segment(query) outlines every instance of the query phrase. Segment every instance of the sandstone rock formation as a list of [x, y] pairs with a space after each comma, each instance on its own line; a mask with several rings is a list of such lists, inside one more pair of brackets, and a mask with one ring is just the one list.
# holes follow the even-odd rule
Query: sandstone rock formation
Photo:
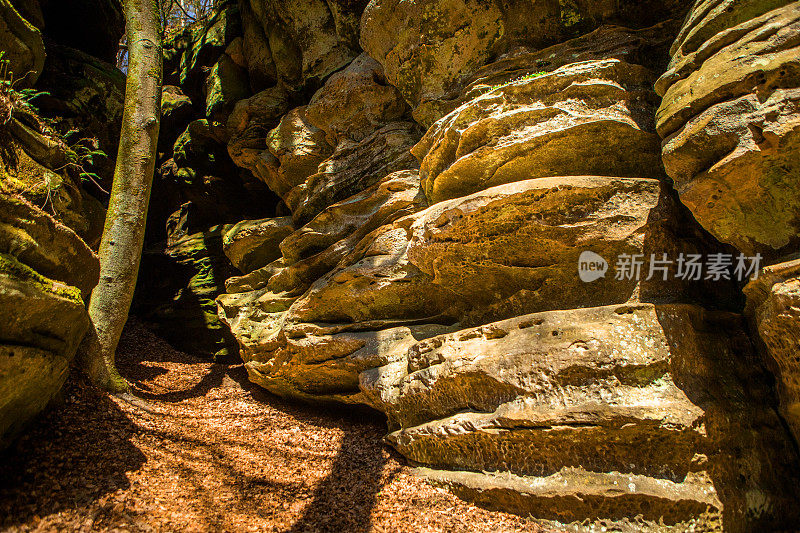
[[40, 30], [20, 13], [9, 0], [0, 0], [0, 42], [4, 43], [2, 60], [6, 62], [4, 77], [9, 80], [18, 80], [29, 87], [36, 82], [44, 66], [45, 56], [44, 44]]
[[592, 30], [604, 23], [619, 23], [631, 27], [646, 27], [683, 13], [685, 2], [633, 2], [617, 3], [612, 7], [611, 2], [568, 2], [549, 0], [537, 3], [535, 7], [522, 1], [499, 4], [474, 0], [416, 1], [381, 0], [372, 2], [366, 8], [361, 21], [361, 44], [365, 51], [383, 65], [388, 79], [415, 110], [414, 118], [427, 127], [443, 115], [430, 108], [432, 101], [453, 99], [462, 87], [461, 82], [498, 56], [521, 47], [534, 50], [567, 40]]
[[[776, 401], [740, 314], [743, 293], [731, 277], [679, 279], [674, 260], [682, 254], [782, 252], [792, 244], [793, 163], [795, 10], [789, 2], [698, 1], [680, 29], [690, 2], [516, 2], [373, 0], [369, 2], [243, 0], [224, 3], [221, 13], [172, 40], [167, 51], [168, 88], [151, 247], [142, 270], [138, 310], [174, 342], [195, 352], [222, 355], [236, 341], [250, 380], [280, 395], [307, 401], [367, 405], [386, 414], [392, 432], [386, 439], [431, 478], [485, 505], [561, 522], [632, 519], [635, 528], [747, 531], [783, 527], [797, 518], [791, 491], [800, 478], [795, 446], [775, 410]], [[748, 308], [782, 380], [782, 414], [790, 420], [794, 411], [792, 279], [765, 278]], [[589, 250], [608, 262], [604, 277], [585, 283], [577, 273], [578, 259]], [[746, 187], [693, 202], [691, 193], [723, 175]], [[640, 271], [620, 276], [620, 257], [641, 257]], [[754, 183], [766, 187], [773, 205], [752, 194]], [[747, 215], [740, 228], [722, 216]], [[776, 176], [769, 188], [757, 168]], [[752, 223], [759, 207], [771, 217]], [[665, 271], [652, 260], [673, 260]]]
[[[686, 305], [626, 305], [537, 313], [421, 341], [408, 350], [407, 375], [380, 390], [385, 407], [399, 428], [387, 438], [408, 458], [439, 470], [428, 474], [487, 504], [568, 522], [589, 516], [622, 517], [634, 514], [668, 525], [684, 522], [701, 530], [740, 529], [746, 516], [752, 527], [770, 529], [770, 508], [790, 509], [787, 479], [781, 480], [780, 469], [792, 466], [794, 453], [774, 412], [755, 406], [767, 386], [737, 315], [712, 313]], [[766, 496], [750, 500], [745, 494]], [[775, 500], [766, 494], [784, 494]]]
[[769, 364], [777, 379], [782, 413], [792, 430], [796, 439], [800, 442], [800, 360], [798, 356], [800, 343], [800, 259], [795, 259], [767, 267], [760, 272], [759, 277], [748, 284], [745, 289], [748, 299], [746, 313], [752, 322], [753, 328], [759, 335]]
[[[612, 59], [569, 64], [552, 72], [523, 78], [500, 86], [462, 105], [429, 128], [423, 139], [414, 149], [414, 154], [421, 162], [421, 173], [426, 193], [434, 202], [465, 195], [493, 186], [523, 179], [562, 175], [591, 175], [660, 177], [660, 149], [651, 118], [655, 100], [651, 88], [653, 77], [647, 68]], [[612, 151], [599, 149], [603, 142], [620, 148]]]
[[682, 200], [702, 225], [718, 238], [749, 254], [758, 253], [777, 258], [782, 250], [791, 251], [797, 244], [799, 203], [796, 192], [800, 175], [800, 116], [798, 112], [800, 73], [798, 62], [800, 39], [800, 5], [793, 1], [743, 2], [708, 0], [696, 2], [673, 47], [671, 64], [656, 86], [664, 99], [657, 115], [657, 130], [664, 139], [663, 158], [667, 172], [673, 179]]
[[244, 221], [234, 225], [223, 235], [223, 247], [225, 254], [234, 266], [244, 273], [249, 273], [265, 266], [280, 257], [279, 245], [293, 230], [290, 216], [282, 218], [258, 220], [254, 221]]
[[358, 30], [359, 15], [366, 2], [362, 0], [309, 0], [303, 1], [295, 0], [279, 2], [272, 0], [243, 0], [241, 4], [244, 29], [244, 41], [243, 52], [250, 71], [254, 89], [260, 90], [278, 81], [288, 88], [294, 90], [318, 84], [331, 74], [345, 66], [357, 56]]
[[0, 326], [0, 448], [6, 447], [24, 426], [48, 404], [61, 388], [67, 376], [70, 363], [90, 322], [83, 302], [99, 279], [99, 260], [74, 232], [34, 206], [21, 199], [3, 193], [0, 198]]
[[[700, 229], [676, 199], [661, 163], [662, 152], [654, 118], [659, 99], [651, 88], [677, 23], [664, 21], [652, 28], [593, 27], [622, 13], [587, 6], [578, 29], [568, 29], [562, 18], [537, 42], [500, 58], [494, 57], [521, 41], [523, 23], [488, 3], [373, 2], [362, 16], [361, 42], [367, 53], [332, 75], [305, 105], [285, 111], [277, 88], [269, 91], [263, 124], [276, 123], [263, 144], [263, 125], [228, 145], [238, 164], [251, 169], [285, 201], [297, 229], [279, 243], [280, 257], [228, 280], [218, 302], [220, 319], [232, 328], [251, 380], [275, 393], [307, 401], [367, 404], [385, 413], [394, 432], [387, 439], [431, 478], [487, 505], [564, 522], [633, 516], [665, 527], [738, 530], [774, 526], [791, 514], [790, 488], [798, 476], [794, 446], [771, 407], [771, 391], [738, 315], [705, 307], [737, 308], [737, 289], [733, 283], [677, 280], [675, 270], [649, 277], [652, 256], [729, 251]], [[586, 249], [612, 261], [625, 254], [644, 257], [642, 277], [607, 276], [587, 284], [576, 273], [578, 258]], [[408, 103], [427, 132], [420, 139], [406, 117]], [[572, 30], [586, 35], [565, 41]]]

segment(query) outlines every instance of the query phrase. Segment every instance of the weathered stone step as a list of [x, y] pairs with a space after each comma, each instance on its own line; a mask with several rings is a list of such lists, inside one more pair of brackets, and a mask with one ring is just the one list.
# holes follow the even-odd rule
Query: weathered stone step
[[564, 408], [554, 408], [549, 413], [533, 402], [523, 399], [505, 404], [493, 413], [464, 412], [447, 418], [393, 432], [386, 439], [403, 455], [416, 462], [442, 468], [496, 471], [500, 470], [522, 475], [550, 475], [565, 467], [581, 467], [594, 471], [614, 471], [647, 475], [678, 481], [700, 468], [696, 459], [703, 452], [705, 435], [702, 426], [702, 412], [690, 403], [670, 400], [652, 389], [641, 393], [663, 401], [637, 405], [603, 405], [599, 402], [589, 402]]
[[639, 475], [589, 472], [581, 468], [565, 468], [545, 478], [483, 472], [438, 470], [420, 467], [415, 469], [415, 473], [428, 479], [434, 483], [444, 485], [460, 496], [491, 508], [498, 508], [546, 520], [555, 520], [562, 523], [601, 519], [617, 520], [638, 515], [643, 522], [630, 530], [645, 531], [649, 529], [683, 531], [720, 530], [722, 505], [712, 484], [702, 475], [693, 476], [680, 483]]

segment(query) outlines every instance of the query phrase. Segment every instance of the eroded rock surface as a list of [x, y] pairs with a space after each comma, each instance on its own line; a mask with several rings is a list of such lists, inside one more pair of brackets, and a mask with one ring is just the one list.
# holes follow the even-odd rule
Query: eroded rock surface
[[34, 85], [44, 67], [45, 56], [44, 44], [41, 32], [33, 23], [25, 18], [12, 4], [9, 0], [0, 0], [0, 40], [3, 44], [3, 60], [7, 62], [8, 76], [28, 86]]
[[279, 244], [294, 230], [289, 216], [283, 218], [246, 221], [233, 225], [223, 236], [223, 247], [225, 254], [234, 266], [246, 274], [269, 264], [280, 256]]
[[242, 2], [242, 14], [245, 38], [243, 52], [255, 86], [260, 89], [279, 80], [288, 88], [300, 89], [309, 84], [319, 83], [332, 73], [342, 68], [358, 55], [358, 19], [366, 1], [335, 0], [331, 1], [316, 0], [304, 1], [247, 0]]
[[[408, 374], [380, 392], [389, 413], [400, 427], [388, 439], [413, 461], [456, 472], [439, 472], [435, 475], [467, 492], [498, 492], [508, 492], [491, 503], [508, 502], [518, 510], [569, 522], [597, 511], [612, 517], [628, 516], [632, 505], [652, 521], [663, 517], [666, 526], [699, 518], [703, 528], [749, 529], [793, 511], [786, 491], [788, 480], [777, 473], [786, 466], [797, 476], [791, 444], [785, 439], [777, 415], [756, 405], [768, 386], [737, 315], [709, 313], [693, 306], [628, 305], [538, 313], [422, 341], [408, 349]], [[758, 493], [765, 498], [757, 501], [744, 496]]]
[[[742, 296], [734, 280], [679, 280], [674, 262], [665, 272], [650, 269], [652, 257], [733, 252], [703, 230], [680, 202], [663, 168], [654, 86], [688, 3], [542, 2], [535, 11], [521, 3], [374, 1], [365, 8], [359, 32], [330, 30], [337, 2], [304, 5], [320, 29], [316, 48], [298, 36], [299, 21], [279, 20], [269, 2], [245, 2], [242, 52], [252, 86], [261, 92], [236, 104], [225, 128], [230, 156], [282, 198], [293, 225], [277, 232], [278, 217], [241, 222], [229, 235], [228, 254], [243, 273], [226, 280], [226, 293], [217, 298], [219, 319], [231, 328], [251, 380], [277, 394], [307, 401], [368, 405], [387, 414], [393, 432], [388, 440], [407, 457], [427, 467], [426, 475], [488, 505], [565, 522], [637, 516], [644, 528], [744, 530], [777, 527], [792, 516], [791, 488], [798, 478], [796, 450], [774, 410], [772, 392], [736, 311]], [[578, 258], [588, 249], [610, 263], [605, 277], [586, 283], [577, 275]], [[644, 259], [639, 274], [616, 276], [615, 261], [625, 255]], [[244, 255], [257, 248], [258, 261], [249, 262]]]
[[0, 194], [0, 340], [0, 447], [6, 447], [32, 418], [39, 413], [60, 390], [67, 376], [70, 364], [89, 323], [84, 301], [99, 279], [99, 259], [74, 232], [34, 206], [19, 198]]
[[682, 200], [702, 225], [718, 238], [749, 254], [758, 252], [775, 257], [797, 245], [799, 203], [796, 192], [800, 175], [800, 117], [798, 113], [800, 98], [800, 5], [791, 1], [745, 2], [707, 0], [696, 2], [672, 50], [670, 67], [656, 85], [663, 98], [657, 117], [658, 133], [664, 137], [663, 158], [667, 172], [673, 179]]
[[750, 319], [762, 342], [767, 361], [777, 377], [782, 413], [790, 426], [796, 439], [800, 442], [800, 258], [765, 267], [757, 279], [750, 282], [745, 289], [748, 299], [746, 313]]
[[[617, 23], [632, 27], [646, 27], [673, 17], [681, 17], [685, 9], [685, 2], [626, 2], [620, 3], [600, 2], [562, 2], [551, 0], [537, 3], [535, 7], [525, 2], [512, 1], [501, 4], [471, 0], [423, 1], [373, 0], [366, 8], [361, 20], [361, 44], [365, 51], [383, 65], [388, 79], [413, 108], [442, 99], [452, 99], [461, 88], [461, 83], [485, 64], [505, 53], [523, 47], [535, 50], [587, 33], [604, 23]], [[440, 117], [424, 111], [414, 117], [426, 126]]]
[[542, 73], [505, 84], [464, 104], [434, 124], [413, 151], [421, 161], [421, 172], [426, 193], [433, 202], [465, 195], [500, 184], [526, 179], [558, 175], [602, 175], [658, 178], [661, 174], [659, 142], [651, 121], [655, 100], [651, 88], [653, 77], [648, 69], [614, 59], [574, 63], [549, 73]]

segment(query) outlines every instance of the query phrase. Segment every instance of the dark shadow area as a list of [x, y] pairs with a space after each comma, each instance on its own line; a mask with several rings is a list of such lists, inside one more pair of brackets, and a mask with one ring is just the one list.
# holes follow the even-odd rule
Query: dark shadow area
[[726, 531], [776, 531], [793, 530], [800, 518], [800, 509], [797, 505], [797, 488], [800, 484], [797, 448], [778, 413], [773, 381], [760, 360], [747, 334], [744, 322], [740, 315], [681, 305], [668, 305], [656, 308], [659, 320], [670, 347], [671, 357], [669, 369], [675, 383], [691, 402], [702, 409], [705, 435], [700, 448], [708, 458], [704, 468], [709, 474], [723, 507], [723, 526]]
[[125, 473], [139, 468], [146, 460], [144, 454], [128, 440], [137, 429], [130, 420], [107, 396], [91, 386], [74, 371], [62, 392], [63, 403], [50, 410], [31, 426], [30, 430], [0, 456], [0, 529], [8, 528], [34, 517], [57, 513], [63, 510], [85, 506], [107, 494], [131, 486]]
[[[239, 365], [228, 369], [228, 376], [236, 381], [258, 401], [272, 404], [299, 416], [312, 416], [327, 425], [331, 423], [340, 427], [344, 432], [340, 447], [329, 474], [313, 493], [312, 501], [306, 505], [303, 515], [286, 533], [296, 533], [330, 531], [354, 533], [370, 531], [371, 527], [370, 515], [382, 487], [391, 482], [393, 475], [383, 480], [383, 471], [390, 457], [403, 461], [396, 452], [380, 453], [385, 447], [382, 442], [382, 435], [385, 431], [385, 416], [365, 406], [315, 406], [288, 401], [278, 397], [249, 381], [244, 365]], [[276, 490], [289, 490], [284, 487], [272, 487], [273, 483], [266, 480], [250, 479], [249, 483], [260, 485]], [[375, 424], [375, 432], [365, 432], [362, 427], [365, 422]]]
[[[140, 384], [142, 379], [141, 375], [137, 375], [136, 381], [124, 374], [122, 375], [134, 384], [134, 392], [135, 396], [145, 399], [172, 403], [176, 402], [180, 402], [187, 399], [205, 396], [208, 392], [217, 387], [222, 383], [223, 379], [227, 372], [228, 367], [224, 365], [214, 364], [198, 383], [184, 390], [158, 394], [142, 390], [141, 386], [137, 387], [136, 384]], [[151, 367], [143, 367], [146, 373]]]
[[381, 482], [383, 469], [388, 459], [388, 455], [370, 453], [370, 449], [363, 446], [359, 441], [364, 439], [364, 435], [353, 432], [346, 432], [342, 440], [340, 449], [330, 473], [315, 491], [312, 502], [308, 504], [303, 515], [288, 532], [295, 533], [303, 533], [317, 531], [366, 532], [371, 529], [371, 512], [376, 503], [378, 492], [389, 480]]

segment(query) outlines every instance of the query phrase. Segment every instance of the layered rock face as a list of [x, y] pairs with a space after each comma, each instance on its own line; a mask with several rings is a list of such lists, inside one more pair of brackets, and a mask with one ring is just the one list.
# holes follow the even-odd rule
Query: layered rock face
[[17, 80], [29, 86], [33, 85], [40, 75], [44, 65], [45, 57], [44, 44], [41, 31], [22, 15], [9, 0], [1, 0], [0, 5], [0, 42], [4, 43], [2, 59], [7, 62], [6, 68], [12, 73], [16, 75]]
[[800, 336], [800, 260], [795, 259], [767, 267], [760, 273], [759, 278], [750, 282], [745, 289], [748, 299], [746, 313], [763, 343], [761, 347], [767, 355], [767, 359], [778, 381], [781, 404], [781, 412], [790, 426], [796, 439], [800, 442], [800, 359], [799, 355]]
[[718, 238], [749, 254], [759, 252], [770, 258], [796, 249], [800, 208], [796, 192], [800, 175], [800, 116], [798, 109], [800, 98], [800, 5], [790, 1], [752, 2], [707, 1], [697, 1], [671, 50], [672, 59], [668, 70], [655, 85], [664, 98], [656, 119], [658, 132], [664, 138], [663, 157], [667, 172], [673, 179], [683, 202], [702, 225]]
[[796, 252], [798, 241], [798, 186], [800, 182], [800, 69], [800, 4], [788, 1], [752, 2], [696, 1], [671, 49], [672, 61], [655, 86], [664, 99], [657, 115], [657, 129], [663, 140], [663, 162], [683, 202], [708, 231], [747, 255], [763, 255], [762, 266], [769, 265], [745, 289], [748, 301], [746, 310], [764, 356], [777, 378], [783, 415], [798, 438], [797, 377], [800, 367], [798, 359], [796, 296], [796, 264], [784, 256]]
[[[3, 117], [0, 127], [0, 337], [0, 448], [6, 447], [60, 391], [89, 322], [85, 304], [99, 277], [99, 260], [91, 249], [98, 244], [106, 212], [99, 200], [87, 192], [84, 178], [92, 172], [98, 181], [110, 180], [109, 162], [94, 164], [78, 152], [102, 148], [113, 154], [109, 144], [116, 146], [121, 112], [124, 77], [114, 67], [91, 55], [56, 43], [66, 21], [54, 15], [56, 2], [20, 1], [0, 1], [0, 36], [5, 61], [0, 101]], [[110, 0], [83, 3], [93, 5], [95, 11], [81, 22], [91, 28], [104, 11], [111, 19], [115, 13], [121, 21], [120, 4]], [[114, 47], [102, 57], [113, 59], [122, 28], [109, 24], [87, 34]], [[63, 134], [74, 127], [81, 128], [85, 137], [96, 136], [95, 143], [88, 147]], [[88, 43], [73, 39], [68, 45], [81, 47]], [[50, 121], [42, 117], [56, 109]], [[22, 93], [35, 82], [35, 90]]]
[[[688, 521], [700, 529], [748, 529], [759, 523], [768, 529], [770, 508], [779, 502], [768, 497], [755, 505], [748, 497], [787, 492], [788, 480], [779, 481], [782, 467], [791, 465], [793, 453], [775, 413], [757, 406], [767, 389], [762, 376], [745, 366], [756, 362], [738, 316], [705, 311], [695, 306], [639, 304], [536, 313], [422, 341], [408, 351], [408, 373], [393, 388], [380, 391], [400, 427], [388, 439], [405, 456], [436, 469], [427, 474], [482, 502], [565, 522], [592, 515], [619, 518], [636, 515], [668, 525]], [[752, 524], [745, 526], [731, 520], [731, 515], [747, 516]]]
[[0, 200], [0, 338], [0, 446], [5, 447], [32, 418], [42, 410], [61, 388], [67, 376], [70, 363], [90, 323], [84, 302], [99, 278], [99, 261], [92, 251], [74, 232], [31, 204], [18, 197], [2, 194]]
[[654, 2], [595, 2], [546, 0], [532, 5], [525, 2], [510, 2], [494, 5], [476, 0], [416, 1], [381, 0], [369, 3], [361, 19], [361, 45], [368, 54], [383, 64], [387, 77], [414, 109], [414, 118], [427, 127], [444, 114], [440, 108], [441, 102], [457, 98], [463, 87], [462, 82], [477, 70], [501, 54], [523, 50], [537, 50], [589, 32], [602, 24], [616, 23], [632, 27], [647, 27], [675, 16], [681, 16], [685, 9], [682, 1]]
[[[371, 1], [361, 16], [360, 41], [364, 54], [327, 18], [334, 13], [306, 2], [325, 37], [316, 48], [293, 34], [263, 2], [261, 32], [279, 32], [300, 51], [281, 70], [265, 61], [247, 66], [256, 94], [235, 104], [226, 128], [230, 157], [279, 195], [291, 216], [240, 222], [224, 238], [227, 255], [243, 274], [226, 280], [226, 293], [218, 297], [219, 316], [236, 337], [251, 380], [277, 394], [307, 401], [366, 404], [386, 414], [392, 431], [387, 440], [431, 478], [487, 505], [563, 522], [591, 519], [633, 520], [631, 527], [738, 531], [778, 527], [794, 520], [791, 488], [798, 480], [796, 449], [773, 407], [772, 390], [737, 310], [742, 298], [733, 280], [679, 278], [675, 263], [664, 269], [650, 259], [691, 254], [734, 253], [700, 228], [675, 194], [661, 161], [667, 159], [656, 125], [656, 108], [667, 105], [651, 88], [669, 60], [668, 48], [678, 31], [687, 3], [546, 3], [536, 18], [524, 3]], [[589, 250], [612, 264], [593, 282], [583, 282], [578, 274], [578, 261]], [[249, 44], [257, 2], [243, 2], [245, 51]], [[615, 260], [641, 256], [641, 275], [624, 275]], [[322, 57], [311, 70], [304, 58]], [[630, 27], [603, 25], [625, 19]]]

